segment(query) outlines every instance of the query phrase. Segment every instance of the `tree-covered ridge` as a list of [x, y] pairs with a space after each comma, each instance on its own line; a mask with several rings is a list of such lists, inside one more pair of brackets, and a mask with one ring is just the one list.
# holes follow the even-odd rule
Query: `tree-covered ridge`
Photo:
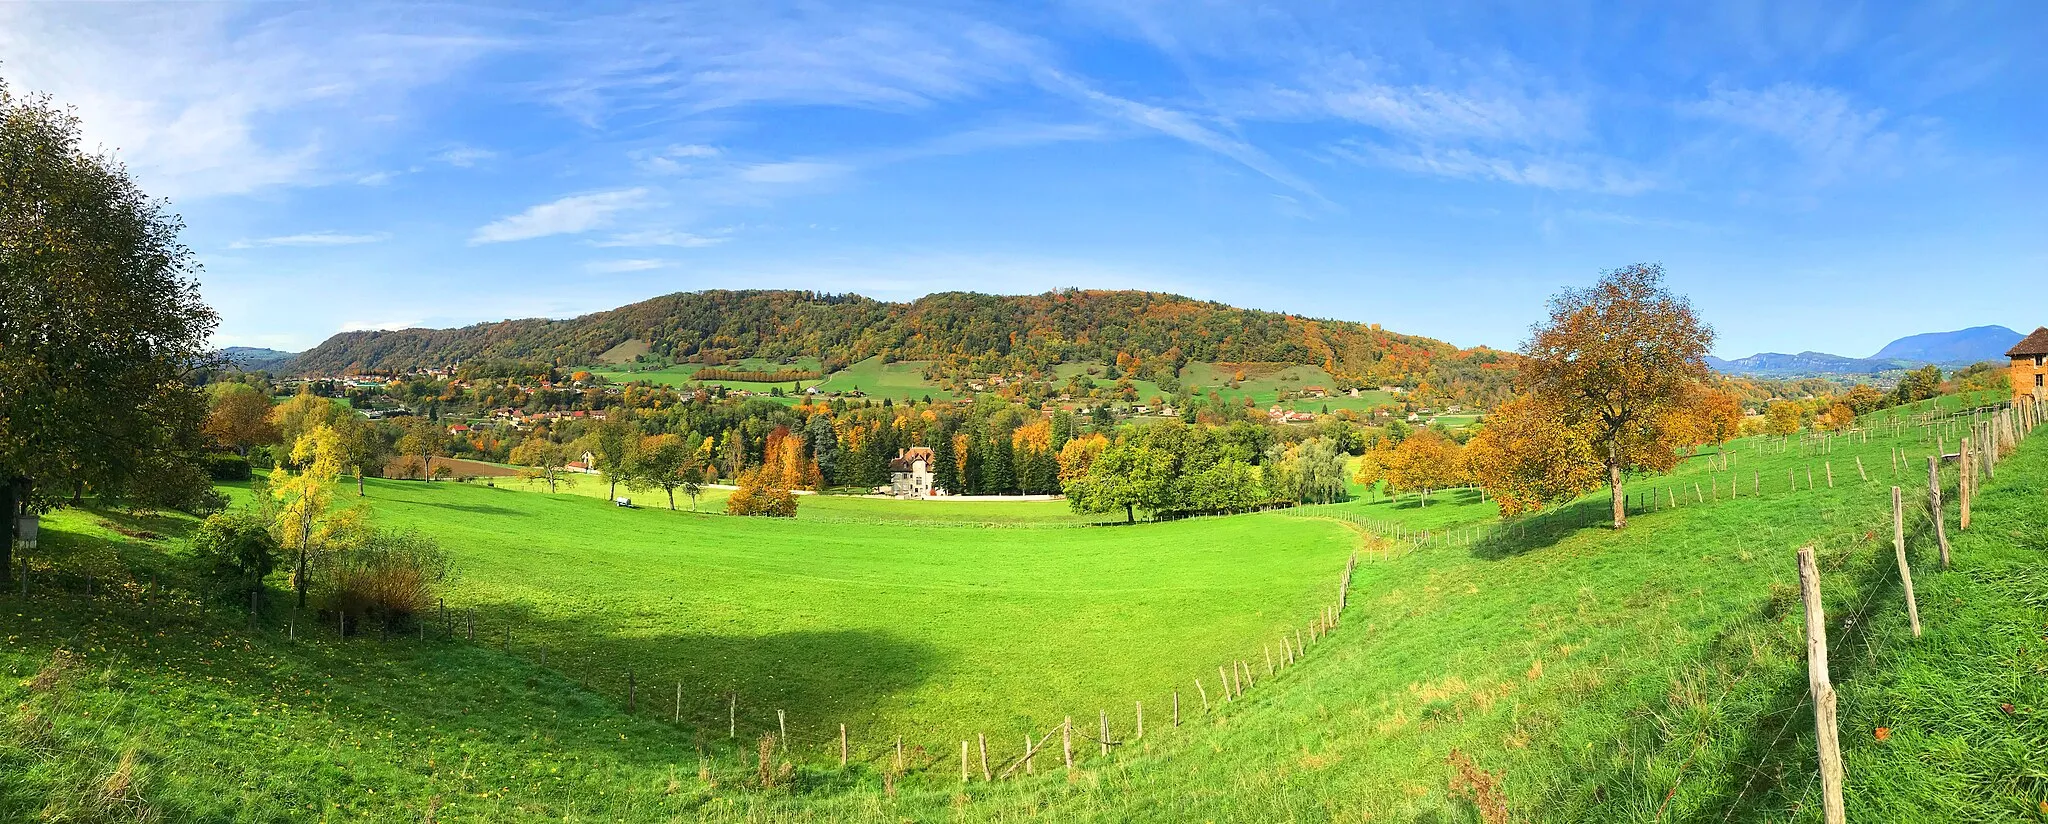
[[563, 366], [595, 363], [600, 354], [627, 340], [646, 340], [652, 357], [715, 364], [746, 358], [821, 357], [828, 371], [870, 356], [947, 362], [965, 370], [1003, 365], [1021, 368], [1082, 361], [1109, 363], [1139, 375], [1170, 375], [1188, 362], [1282, 362], [1318, 365], [1339, 376], [1363, 382], [1425, 381], [1432, 366], [1445, 361], [1472, 361], [1475, 368], [1497, 358], [1497, 352], [1472, 353], [1430, 338], [1392, 333], [1367, 324], [1298, 317], [1153, 292], [1068, 289], [1023, 297], [960, 292], [937, 293], [906, 303], [888, 303], [859, 296], [783, 290], [709, 291], [672, 294], [568, 320], [511, 320], [446, 330], [418, 329], [341, 333], [297, 358], [291, 367], [299, 372], [334, 374], [357, 370], [403, 370], [479, 358], [537, 360]]

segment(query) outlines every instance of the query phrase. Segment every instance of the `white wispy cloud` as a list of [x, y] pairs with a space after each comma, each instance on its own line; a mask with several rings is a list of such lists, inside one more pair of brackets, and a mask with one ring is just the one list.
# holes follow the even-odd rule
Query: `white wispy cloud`
[[1656, 178], [1607, 158], [1569, 159], [1538, 155], [1515, 157], [1486, 154], [1465, 148], [1397, 147], [1354, 139], [1330, 147], [1332, 155], [1360, 164], [1381, 166], [1416, 174], [1470, 180], [1491, 181], [1545, 189], [1593, 192], [1616, 195], [1637, 195], [1659, 187]]
[[648, 192], [645, 188], [628, 189], [569, 196], [555, 201], [534, 206], [518, 214], [499, 219], [477, 229], [469, 240], [471, 245], [523, 240], [553, 235], [582, 233], [605, 225], [616, 212], [646, 205]]
[[489, 160], [497, 157], [497, 153], [491, 150], [468, 146], [456, 146], [436, 154], [433, 159], [448, 165], [460, 168], [470, 168], [479, 162]]
[[582, 268], [586, 273], [597, 274], [611, 274], [644, 271], [663, 268], [672, 265], [669, 261], [657, 259], [619, 259], [621, 260], [594, 261], [583, 264]]
[[1042, 73], [1048, 86], [1083, 101], [1108, 116], [1167, 135], [1227, 157], [1281, 184], [1305, 194], [1322, 203], [1330, 202], [1305, 180], [1295, 175], [1266, 153], [1246, 140], [1211, 127], [1189, 113], [1120, 97], [1099, 90], [1075, 77], [1056, 71]]
[[922, 108], [939, 101], [963, 99], [1016, 75], [1016, 67], [1035, 59], [1036, 41], [979, 20], [934, 9], [901, 10], [878, 6], [744, 4], [716, 9], [687, 5], [645, 7], [622, 14], [562, 21], [563, 41], [572, 45], [563, 62], [572, 69], [538, 87], [540, 94], [590, 122], [614, 109], [657, 105], [692, 113], [759, 105], [822, 105], [897, 110]]
[[1554, 90], [1525, 70], [1512, 65], [1494, 66], [1457, 86], [1398, 82], [1381, 79], [1386, 71], [1355, 57], [1343, 55], [1310, 60], [1292, 83], [1249, 88], [1228, 96], [1232, 112], [1248, 117], [1291, 119], [1334, 119], [1354, 122], [1411, 140], [1437, 144], [1486, 143], [1529, 145], [1577, 142], [1590, 136], [1590, 109], [1582, 98]]
[[1901, 120], [1881, 108], [1859, 106], [1840, 90], [1795, 83], [1781, 83], [1760, 89], [1716, 88], [1705, 98], [1680, 105], [1679, 112], [1690, 117], [1727, 124], [1746, 132], [1768, 136], [1781, 142], [1800, 160], [1800, 176], [1816, 184], [1827, 184], [1856, 173], [1899, 173], [1912, 155], [1931, 149], [1932, 136], [1923, 122]]
[[343, 182], [357, 176], [336, 172], [351, 149], [374, 140], [405, 109], [407, 92], [442, 79], [498, 43], [457, 34], [437, 35], [445, 28], [428, 14], [408, 21], [403, 32], [380, 14], [349, 7], [132, 6], [0, 4], [0, 70], [19, 91], [46, 91], [80, 113], [89, 145], [116, 150], [151, 194], [180, 198], [241, 194], [273, 187]]
[[660, 174], [681, 174], [692, 170], [701, 162], [718, 158], [725, 153], [719, 147], [702, 144], [677, 144], [652, 152], [636, 152], [633, 156], [640, 166], [648, 171]]
[[589, 244], [596, 247], [655, 247], [659, 246], [689, 248], [702, 248], [724, 243], [732, 239], [726, 229], [722, 233], [709, 235], [671, 230], [646, 230], [616, 234], [604, 240], [594, 241]]
[[240, 240], [229, 243], [229, 249], [245, 249], [271, 247], [310, 247], [364, 244], [380, 242], [391, 238], [389, 233], [350, 234], [337, 232], [315, 232], [299, 234]]
[[785, 161], [754, 164], [740, 168], [734, 176], [741, 181], [752, 183], [779, 184], [797, 184], [817, 182], [841, 176], [851, 171], [851, 167], [841, 163], [810, 161]]

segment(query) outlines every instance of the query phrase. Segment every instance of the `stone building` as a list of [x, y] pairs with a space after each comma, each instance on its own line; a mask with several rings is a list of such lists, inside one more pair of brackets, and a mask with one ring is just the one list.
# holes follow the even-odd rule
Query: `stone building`
[[898, 456], [890, 461], [891, 482], [890, 493], [900, 498], [916, 498], [939, 494], [933, 482], [934, 453], [929, 447], [915, 446], [900, 451]]
[[2010, 378], [2016, 404], [2023, 398], [2030, 398], [2036, 401], [2048, 401], [2048, 327], [2040, 327], [2016, 344], [2006, 353], [2011, 363]]

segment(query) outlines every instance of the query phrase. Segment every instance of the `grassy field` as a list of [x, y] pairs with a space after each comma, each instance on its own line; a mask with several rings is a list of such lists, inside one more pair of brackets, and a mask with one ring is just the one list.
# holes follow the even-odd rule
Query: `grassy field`
[[[599, 368], [590, 370], [593, 374], [615, 383], [642, 381], [664, 386], [679, 386], [696, 381], [693, 375], [700, 370], [711, 367], [705, 364], [685, 363], [654, 369], [634, 369], [629, 367]], [[805, 357], [789, 363], [760, 358], [750, 358], [718, 365], [718, 368], [739, 371], [763, 371], [770, 372], [782, 370], [817, 371], [822, 367], [818, 358]], [[769, 383], [748, 381], [713, 380], [700, 383], [764, 394], [777, 387], [792, 393], [798, 384], [808, 386], [818, 381]]]
[[857, 389], [872, 398], [898, 401], [921, 400], [927, 396], [936, 400], [956, 397], [924, 379], [923, 372], [929, 361], [898, 361], [884, 364], [878, 355], [858, 362], [829, 376], [818, 388], [824, 392], [849, 392]]
[[[1101, 363], [1079, 362], [1054, 365], [1055, 388], [1063, 391], [1068, 380], [1078, 375], [1089, 374], [1096, 388], [1111, 400], [1121, 400], [1113, 394], [1120, 380], [1112, 380], [1104, 377], [1106, 365]], [[1154, 398], [1171, 398], [1154, 381], [1132, 378], [1131, 382], [1135, 395], [1133, 403], [1150, 405]]]
[[[1378, 390], [1362, 391], [1359, 398], [1339, 397], [1293, 400], [1281, 405], [1277, 398], [1282, 390], [1297, 394], [1306, 386], [1320, 386], [1334, 393], [1336, 384], [1333, 376], [1319, 367], [1303, 365], [1257, 364], [1236, 365], [1195, 362], [1184, 366], [1180, 374], [1181, 384], [1205, 396], [1213, 390], [1227, 403], [1238, 404], [1248, 397], [1261, 409], [1279, 405], [1292, 410], [1320, 412], [1326, 404], [1331, 411], [1346, 409], [1363, 412], [1375, 406], [1396, 402], [1394, 396]], [[1247, 377], [1234, 389], [1227, 385], [1241, 368]]]
[[[1503, 523], [1470, 491], [1263, 514], [1119, 528], [994, 529], [914, 523], [771, 522], [612, 508], [590, 498], [453, 484], [383, 483], [372, 489], [378, 519], [437, 533], [462, 559], [454, 601], [479, 608], [480, 643], [279, 638], [274, 627], [250, 633], [232, 609], [179, 598], [146, 630], [136, 579], [190, 574], [174, 549], [181, 522], [67, 510], [52, 517], [33, 563], [49, 590], [5, 605], [0, 689], [16, 736], [0, 743], [0, 818], [89, 817], [147, 802], [173, 820], [310, 818], [416, 820], [433, 804], [444, 819], [527, 817], [581, 820], [1483, 821], [1486, 814], [1457, 788], [1461, 772], [1493, 787], [1515, 821], [1819, 821], [1793, 550], [1815, 545], [1822, 562], [1853, 820], [2040, 821], [2048, 611], [2041, 525], [2048, 517], [2048, 441], [2033, 439], [1984, 486], [1971, 531], [1955, 533], [1955, 569], [1937, 568], [1922, 515], [1908, 521], [1925, 637], [1906, 634], [1888, 534], [1890, 485], [1923, 491], [1933, 434], [1875, 420], [1869, 437], [1743, 439], [1663, 477], [1631, 480], [1631, 527], [1606, 531], [1597, 495], [1545, 516]], [[996, 770], [1022, 749], [1022, 730], [1075, 714], [1079, 769], [1070, 775], [1041, 758], [1037, 777], [960, 785], [958, 740], [987, 729]], [[1365, 543], [1344, 623], [1297, 664], [1267, 678], [1257, 647], [1327, 599], [1344, 554]], [[740, 691], [742, 740], [773, 727], [772, 708], [791, 709], [795, 767], [767, 779], [724, 738], [718, 695]], [[1250, 660], [1259, 678], [1241, 701], [1199, 712], [1191, 681], [1232, 657]], [[916, 772], [890, 785], [881, 730], [903, 721]], [[1110, 712], [1119, 746], [1102, 758], [1092, 737], [1095, 709]], [[836, 766], [837, 720], [853, 723], [855, 769]], [[643, 672], [637, 713], [623, 712], [620, 668]], [[667, 723], [676, 678], [688, 687], [683, 730]], [[1162, 710], [1173, 687], [1182, 690], [1184, 726], [1171, 729]], [[1134, 736], [1131, 701], [1147, 706], [1147, 735]], [[100, 596], [83, 598], [84, 571], [100, 574]], [[488, 628], [519, 627], [508, 652]], [[1892, 479], [1891, 449], [1907, 450], [1908, 466]]]

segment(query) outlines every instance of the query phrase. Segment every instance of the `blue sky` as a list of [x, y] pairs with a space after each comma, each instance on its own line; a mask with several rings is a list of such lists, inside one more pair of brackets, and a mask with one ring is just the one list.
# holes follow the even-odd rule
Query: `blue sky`
[[2048, 282], [2048, 6], [2035, 3], [1209, 4], [1120, 1], [1045, 4], [671, 3], [644, 5], [0, 5], [0, 77], [77, 107], [93, 141], [117, 149], [149, 191], [171, 197], [205, 266], [203, 293], [224, 315], [218, 343], [303, 349], [340, 330], [581, 314], [679, 290], [784, 286], [902, 299], [947, 289], [1026, 293], [1067, 286], [1159, 289], [1258, 308], [1369, 322], [1467, 345], [1517, 346], [1550, 294], [1632, 261], [1659, 261], [1720, 332], [1717, 355], [1814, 349], [1862, 357], [1902, 334], [1996, 323], [2026, 331], [2048, 320]]

